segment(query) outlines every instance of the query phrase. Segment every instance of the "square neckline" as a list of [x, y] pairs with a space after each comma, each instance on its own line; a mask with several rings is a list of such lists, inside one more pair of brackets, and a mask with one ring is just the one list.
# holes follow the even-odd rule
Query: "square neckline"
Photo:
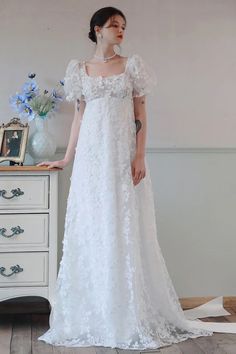
[[92, 76], [87, 73], [86, 67], [86, 63], [85, 59], [82, 63], [83, 64], [82, 67], [84, 73], [86, 77], [93, 79], [100, 78], [104, 79], [114, 77], [118, 77], [123, 75], [126, 74], [128, 66], [128, 61], [129, 63], [130, 56], [128, 56], [126, 60], [125, 67], [124, 71], [118, 74], [114, 74], [106, 76], [105, 76], [100, 75]]

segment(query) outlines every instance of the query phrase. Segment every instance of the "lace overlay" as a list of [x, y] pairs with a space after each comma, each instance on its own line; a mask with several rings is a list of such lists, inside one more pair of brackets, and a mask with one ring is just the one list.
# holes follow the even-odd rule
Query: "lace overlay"
[[126, 349], [140, 349], [157, 348], [200, 336], [213, 335], [210, 331], [200, 328], [197, 322], [186, 320], [167, 270], [157, 238], [155, 210], [149, 167], [145, 158], [146, 176], [137, 186], [132, 185], [131, 162], [135, 154], [136, 142], [136, 133], [133, 98], [150, 93], [157, 81], [150, 68], [137, 53], [128, 58], [124, 73], [107, 77], [91, 77], [86, 74], [83, 61], [71, 60], [66, 70], [65, 85], [66, 97], [68, 101], [85, 100], [86, 104], [76, 149], [67, 204], [63, 245], [63, 254], [60, 264], [56, 286], [56, 294], [50, 316], [50, 329], [37, 339], [51, 344], [71, 347], [98, 346]]
[[84, 61], [80, 62], [73, 58], [69, 63], [66, 71], [66, 75], [64, 79], [65, 83], [64, 87], [67, 101], [72, 101], [76, 99], [88, 101], [97, 98], [106, 96], [119, 98], [143, 96], [152, 92], [152, 88], [157, 84], [156, 74], [149, 64], [144, 61], [141, 56], [137, 54], [133, 54], [132, 56], [128, 57], [125, 69], [123, 73], [106, 77], [98, 76], [95, 77], [87, 75]]

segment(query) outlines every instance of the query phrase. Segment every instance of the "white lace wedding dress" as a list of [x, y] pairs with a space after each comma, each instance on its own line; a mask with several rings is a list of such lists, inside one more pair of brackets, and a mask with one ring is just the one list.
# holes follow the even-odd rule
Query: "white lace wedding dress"
[[136, 140], [136, 126], [134, 120], [133, 97], [145, 95], [151, 92], [156, 80], [150, 67], [137, 53], [129, 56], [123, 73], [106, 77], [92, 77], [87, 74], [84, 61], [71, 60], [67, 68], [65, 79], [65, 93], [68, 101], [83, 99], [86, 103], [77, 144], [67, 205], [63, 246], [63, 253], [58, 274], [55, 299], [50, 316], [50, 329], [37, 339], [51, 344], [71, 347], [98, 346], [126, 349], [138, 349], [157, 348], [195, 337], [213, 335], [212, 331], [205, 329], [198, 321], [186, 320], [167, 270], [158, 241], [157, 235], [153, 194], [148, 164], [145, 159], [146, 176], [138, 185], [134, 186], [131, 173], [131, 162], [135, 154]]

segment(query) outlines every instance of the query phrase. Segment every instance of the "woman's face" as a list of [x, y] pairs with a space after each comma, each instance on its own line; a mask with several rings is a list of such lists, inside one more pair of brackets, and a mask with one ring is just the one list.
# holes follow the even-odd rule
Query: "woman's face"
[[119, 44], [123, 41], [126, 25], [125, 21], [122, 16], [118, 15], [115, 15], [108, 19], [108, 20], [101, 29], [102, 37], [103, 35], [102, 41], [106, 41], [111, 44]]

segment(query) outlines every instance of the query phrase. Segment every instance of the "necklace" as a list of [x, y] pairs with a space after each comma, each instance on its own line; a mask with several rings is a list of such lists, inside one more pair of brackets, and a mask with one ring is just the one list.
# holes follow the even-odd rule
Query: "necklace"
[[117, 55], [116, 54], [115, 52], [112, 56], [108, 57], [102, 57], [95, 55], [93, 56], [96, 58], [103, 61], [103, 62], [107, 62], [107, 61]]

